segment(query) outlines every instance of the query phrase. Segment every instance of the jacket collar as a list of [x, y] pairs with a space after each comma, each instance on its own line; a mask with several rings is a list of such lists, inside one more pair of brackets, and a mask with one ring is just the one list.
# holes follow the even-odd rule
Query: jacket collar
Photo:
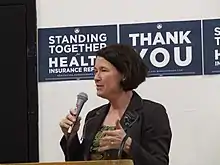
[[130, 102], [125, 112], [128, 111], [136, 111], [142, 108], [143, 106], [143, 101], [141, 97], [134, 91], [133, 90], [133, 94]]
[[133, 95], [128, 106], [123, 115], [120, 121], [120, 122], [122, 126], [125, 130], [125, 131], [130, 127], [132, 126], [134, 122], [136, 122], [137, 119], [138, 121], [139, 116], [138, 112], [141, 108], [142, 110], [143, 105], [143, 101], [141, 97], [134, 91], [133, 90]]

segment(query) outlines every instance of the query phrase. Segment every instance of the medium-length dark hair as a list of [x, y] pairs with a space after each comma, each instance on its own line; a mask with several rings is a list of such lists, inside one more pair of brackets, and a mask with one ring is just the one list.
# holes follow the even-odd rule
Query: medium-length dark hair
[[148, 68], [141, 57], [140, 57], [139, 53], [135, 51], [132, 47], [133, 46], [122, 44], [113, 44], [105, 47], [101, 49], [97, 52], [96, 56], [102, 57], [113, 65], [124, 77], [121, 82], [121, 85], [124, 91], [127, 91], [135, 89], [143, 82], [144, 82], [148, 74]]

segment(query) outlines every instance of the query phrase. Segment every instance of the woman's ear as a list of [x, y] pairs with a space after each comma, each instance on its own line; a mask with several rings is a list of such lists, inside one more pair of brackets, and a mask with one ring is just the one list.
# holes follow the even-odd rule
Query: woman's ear
[[120, 84], [123, 90], [124, 90], [125, 85], [126, 77], [122, 76], [122, 78], [120, 82]]
[[127, 79], [126, 78], [123, 74], [122, 78], [122, 82], [123, 82]]

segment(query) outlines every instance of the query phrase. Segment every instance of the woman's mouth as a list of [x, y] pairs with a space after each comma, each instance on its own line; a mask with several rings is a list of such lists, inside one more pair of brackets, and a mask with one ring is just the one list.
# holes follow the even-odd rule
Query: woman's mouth
[[102, 86], [104, 85], [96, 85], [96, 89], [98, 89], [98, 90], [104, 87]]

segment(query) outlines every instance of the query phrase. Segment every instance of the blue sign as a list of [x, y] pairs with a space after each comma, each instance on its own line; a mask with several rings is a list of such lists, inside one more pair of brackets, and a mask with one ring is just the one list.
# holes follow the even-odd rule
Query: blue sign
[[117, 25], [105, 25], [101, 26], [91, 26], [75, 27], [53, 28], [38, 29], [38, 55], [39, 77], [39, 82], [45, 81], [72, 80], [93, 79], [94, 75], [93, 72], [93, 68], [95, 60], [95, 52], [104, 47], [110, 44], [117, 43]]
[[133, 46], [140, 54], [149, 68], [150, 69], [149, 74], [151, 76], [159, 76], [192, 75], [202, 75], [202, 57], [201, 34], [201, 21], [195, 20], [197, 21], [184, 21], [162, 22], [147, 23], [131, 24], [125, 24], [120, 25], [120, 43], [128, 44]]
[[204, 41], [203, 39], [204, 55], [204, 74], [220, 74], [220, 19], [214, 19], [210, 20], [204, 20], [203, 23], [203, 35]]

